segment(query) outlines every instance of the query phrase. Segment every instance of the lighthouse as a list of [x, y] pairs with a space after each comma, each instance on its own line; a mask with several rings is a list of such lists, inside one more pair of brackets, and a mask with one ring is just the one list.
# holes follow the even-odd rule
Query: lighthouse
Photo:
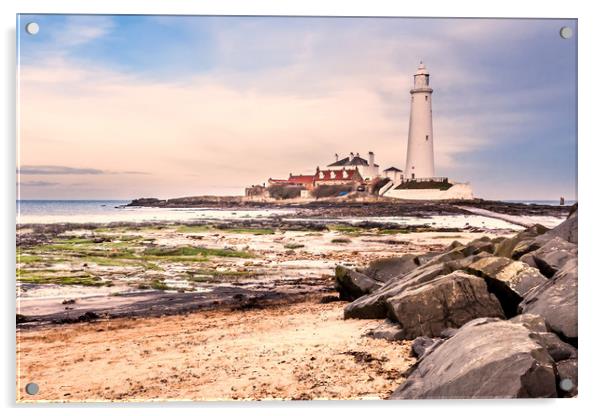
[[421, 61], [414, 76], [414, 87], [410, 90], [411, 98], [411, 106], [408, 139], [406, 166], [405, 174], [407, 179], [430, 178], [434, 177], [434, 158], [431, 97], [433, 90], [429, 85], [429, 72], [424, 64]]

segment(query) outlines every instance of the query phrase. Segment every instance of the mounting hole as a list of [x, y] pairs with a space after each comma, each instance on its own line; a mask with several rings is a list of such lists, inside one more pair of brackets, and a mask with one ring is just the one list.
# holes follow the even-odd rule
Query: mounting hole
[[34, 395], [38, 393], [39, 391], [39, 386], [35, 383], [28, 383], [25, 387], [25, 389], [26, 393], [30, 395]]
[[36, 35], [39, 31], [40, 27], [39, 26], [36, 22], [29, 22], [31, 23], [27, 23], [25, 27], [26, 32], [31, 35]]
[[565, 378], [560, 381], [559, 386], [561, 390], [568, 392], [572, 390], [574, 385], [571, 379]]
[[566, 39], [568, 39], [572, 37], [573, 35], [573, 31], [570, 27], [566, 26], [565, 26], [561, 28], [559, 33], [560, 33], [561, 38]]

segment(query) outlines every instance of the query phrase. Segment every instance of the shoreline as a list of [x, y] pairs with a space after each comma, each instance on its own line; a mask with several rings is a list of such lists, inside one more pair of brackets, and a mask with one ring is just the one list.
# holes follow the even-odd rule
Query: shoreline
[[[511, 226], [511, 221], [472, 215], [472, 226], [465, 215], [428, 216], [422, 213], [414, 219], [416, 223], [392, 222], [392, 217], [355, 217], [344, 211], [336, 218], [275, 216], [269, 217], [208, 219], [192, 221], [148, 221], [142, 222], [18, 224], [17, 231], [18, 290], [18, 327], [27, 327], [52, 324], [65, 324], [107, 318], [152, 316], [179, 314], [214, 308], [260, 307], [275, 302], [295, 303], [307, 296], [333, 290], [333, 268], [340, 264], [352, 265], [409, 252], [420, 253], [441, 250], [454, 240], [466, 242], [478, 237], [510, 234], [526, 225]], [[192, 248], [197, 251], [207, 249], [219, 257], [203, 257], [198, 265], [181, 256], [152, 257], [150, 262], [144, 260], [146, 252], [169, 249], [175, 250]], [[60, 272], [63, 276], [59, 280], [77, 279], [93, 287], [76, 290], [77, 286], [48, 286], [35, 284], [38, 280], [52, 282]], [[315, 208], [310, 214], [318, 215], [324, 212]], [[422, 205], [412, 203], [411, 210]]]
[[499, 213], [514, 215], [560, 215], [567, 214], [571, 209], [571, 205], [545, 205], [477, 199], [471, 200], [418, 201], [412, 200], [403, 200], [381, 197], [362, 197], [342, 199], [338, 198], [309, 199], [297, 200], [255, 200], [251, 198], [231, 196], [200, 196], [167, 199], [149, 198], [141, 198], [132, 200], [126, 207], [183, 208], [251, 208], [259, 209], [274, 208], [293, 208], [312, 211], [319, 210], [329, 212], [334, 208], [343, 211], [344, 215], [357, 215], [356, 211], [364, 211], [368, 207], [373, 215], [382, 215], [383, 211], [393, 215], [413, 215], [462, 214], [471, 213], [463, 207], [480, 208]]

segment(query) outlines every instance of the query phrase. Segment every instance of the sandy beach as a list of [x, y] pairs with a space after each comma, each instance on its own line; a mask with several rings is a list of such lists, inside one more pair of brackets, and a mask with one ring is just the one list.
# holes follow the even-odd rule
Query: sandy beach
[[400, 374], [414, 362], [407, 341], [397, 343], [360, 336], [368, 329], [379, 324], [379, 320], [343, 320], [341, 312], [342, 302], [319, 304], [316, 300], [260, 310], [225, 312], [207, 312], [161, 318], [119, 319], [104, 322], [77, 324], [65, 327], [19, 332], [17, 336], [19, 361], [18, 374], [18, 400], [29, 400], [22, 387], [31, 380], [39, 384], [40, 391], [35, 400], [65, 401], [225, 400], [238, 399], [264, 400], [277, 399], [373, 399], [384, 398], [404, 380]]

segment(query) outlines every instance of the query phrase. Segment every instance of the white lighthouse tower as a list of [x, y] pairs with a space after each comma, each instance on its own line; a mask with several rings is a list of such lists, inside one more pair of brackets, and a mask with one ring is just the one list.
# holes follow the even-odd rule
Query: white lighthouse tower
[[433, 89], [429, 87], [429, 74], [424, 64], [421, 62], [414, 76], [414, 86], [411, 90], [411, 107], [408, 140], [407, 154], [405, 175], [407, 179], [426, 178], [430, 178], [434, 177], [434, 159], [431, 97]]

